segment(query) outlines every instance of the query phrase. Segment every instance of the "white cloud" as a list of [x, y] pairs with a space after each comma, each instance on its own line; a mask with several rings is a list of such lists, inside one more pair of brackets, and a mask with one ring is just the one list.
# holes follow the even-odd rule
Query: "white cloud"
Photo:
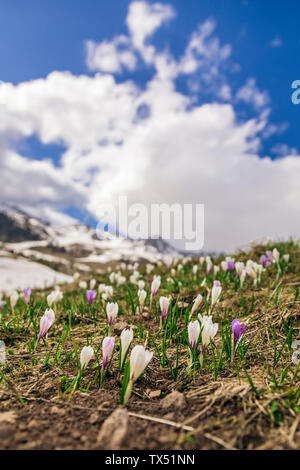
[[171, 5], [165, 5], [158, 3], [149, 4], [145, 1], [135, 1], [130, 4], [128, 14], [126, 21], [132, 38], [133, 43], [137, 49], [143, 52], [145, 48], [145, 41], [165, 22], [175, 17], [175, 11]]
[[[300, 190], [299, 186], [300, 158], [295, 155], [273, 161], [268, 158], [259, 158], [260, 135], [270, 126], [269, 115], [264, 109], [268, 98], [256, 88], [255, 80], [251, 80], [239, 97], [259, 110], [257, 118], [239, 122], [232, 104], [225, 104], [219, 99], [229, 100], [231, 91], [224, 80], [221, 67], [229, 58], [231, 48], [222, 46], [217, 38], [213, 36], [214, 22], [210, 19], [192, 36], [184, 56], [197, 63], [187, 71], [185, 59], [174, 60], [170, 53], [154, 51], [151, 59], [156, 71], [143, 90], [130, 80], [117, 83], [108, 70], [91, 77], [63, 72], [54, 72], [44, 79], [36, 80], [17, 85], [5, 84], [0, 87], [0, 99], [6, 100], [7, 106], [0, 115], [0, 181], [2, 198], [21, 205], [53, 220], [70, 205], [87, 209], [96, 216], [100, 204], [109, 201], [116, 201], [119, 195], [127, 195], [130, 202], [205, 203], [205, 250], [232, 249], [255, 238], [270, 235], [290, 235], [300, 230], [299, 211]], [[128, 24], [136, 46], [143, 48], [146, 40], [173, 10], [165, 10], [166, 5], [148, 5], [144, 2], [136, 2], [130, 8]], [[67, 149], [62, 156], [59, 167], [55, 167], [50, 161], [32, 161], [17, 153], [15, 143], [34, 134], [38, 135], [42, 143], [62, 143]], [[221, 86], [215, 90], [215, 102], [197, 104], [192, 97], [176, 90], [175, 79], [184, 69], [188, 79], [198, 73], [201, 86], [205, 86], [205, 76], [214, 77]], [[146, 7], [154, 16], [142, 32], [132, 14], [141, 18]], [[105, 66], [116, 72], [125, 65], [118, 56], [116, 62]], [[94, 68], [103, 68], [104, 61], [97, 62], [97, 45], [93, 44]], [[140, 108], [148, 110], [141, 119]], [[128, 49], [133, 45], [126, 42]]]
[[277, 144], [271, 148], [271, 153], [276, 155], [280, 157], [284, 157], [289, 156], [298, 155], [298, 152], [296, 148], [292, 148], [286, 144], [281, 144], [279, 143]]
[[112, 41], [104, 41], [98, 44], [90, 40], [86, 42], [87, 57], [86, 62], [89, 69], [93, 71], [97, 70], [110, 73], [121, 73], [124, 67], [125, 68], [132, 71], [136, 68], [137, 59], [134, 53], [130, 48], [130, 44], [127, 37], [119, 36]]
[[245, 85], [238, 90], [236, 95], [237, 99], [246, 102], [244, 103], [251, 104], [255, 109], [260, 109], [268, 105], [269, 101], [269, 94], [265, 91], [260, 91], [256, 85], [256, 80], [253, 78], [249, 78]]

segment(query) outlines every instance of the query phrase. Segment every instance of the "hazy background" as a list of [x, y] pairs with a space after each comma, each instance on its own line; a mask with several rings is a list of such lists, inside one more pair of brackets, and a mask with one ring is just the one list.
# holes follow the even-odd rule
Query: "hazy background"
[[128, 195], [129, 202], [158, 203], [205, 203], [205, 250], [230, 250], [260, 237], [299, 235], [300, 182], [299, 135], [300, 106], [291, 104], [292, 81], [299, 78], [300, 35], [299, 24], [300, 6], [293, 0], [282, 2], [253, 0], [166, 2], [139, 1], [59, 0], [2, 0], [0, 7], [0, 79], [4, 82], [0, 86], [0, 201], [9, 202], [56, 224], [67, 224], [75, 219], [96, 226], [99, 204], [117, 201], [119, 195]]

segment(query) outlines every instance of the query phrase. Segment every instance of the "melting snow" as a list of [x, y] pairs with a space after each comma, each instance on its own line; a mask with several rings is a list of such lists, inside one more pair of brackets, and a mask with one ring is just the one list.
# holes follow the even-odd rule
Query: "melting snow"
[[16, 289], [22, 289], [26, 287], [37, 288], [43, 288], [58, 284], [67, 283], [72, 281], [72, 277], [62, 273], [57, 272], [43, 265], [31, 261], [8, 258], [0, 258], [0, 291], [10, 291]]

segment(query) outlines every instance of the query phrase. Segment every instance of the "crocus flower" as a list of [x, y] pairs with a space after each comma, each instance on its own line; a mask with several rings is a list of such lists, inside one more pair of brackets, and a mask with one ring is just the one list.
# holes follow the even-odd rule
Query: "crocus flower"
[[154, 294], [155, 296], [160, 286], [161, 281], [160, 278], [156, 277], [158, 278], [154, 278], [151, 285], [151, 297], [154, 297]]
[[203, 296], [201, 294], [197, 294], [199, 295], [194, 299], [193, 304], [191, 311], [191, 315], [198, 310], [199, 307], [203, 300]]
[[167, 315], [168, 310], [170, 302], [170, 298], [165, 297], [161, 296], [159, 302], [160, 303], [161, 315], [162, 320], [164, 320]]
[[103, 356], [103, 370], [105, 370], [109, 362], [113, 352], [115, 344], [115, 339], [112, 337], [105, 337], [102, 344]]
[[268, 250], [266, 253], [268, 259], [271, 264], [275, 263], [274, 262], [273, 255], [272, 251]]
[[215, 307], [214, 306], [219, 300], [222, 290], [222, 288], [220, 282], [215, 280], [214, 283], [211, 294], [211, 308]]
[[213, 323], [212, 318], [212, 316], [201, 316], [199, 313], [198, 317], [201, 323], [202, 333], [201, 332], [202, 340], [202, 354], [209, 343], [211, 339], [212, 339], [216, 336], [218, 329], [218, 323]]
[[218, 265], [214, 265], [214, 276], [216, 276], [220, 270], [220, 267]]
[[233, 272], [235, 265], [235, 261], [233, 260], [228, 260], [227, 262], [228, 270], [230, 273]]
[[207, 274], [210, 274], [213, 268], [213, 265], [210, 259], [208, 260], [210, 261], [206, 261], [206, 270]]
[[82, 289], [87, 289], [87, 282], [85, 281], [81, 281], [79, 284], [79, 288]]
[[93, 290], [95, 288], [96, 284], [96, 280], [95, 279], [91, 279], [90, 282], [90, 289]]
[[3, 309], [6, 303], [5, 301], [0, 300], [0, 310], [4, 310]]
[[193, 275], [196, 276], [197, 275], [198, 267], [199, 266], [195, 265], [193, 267]]
[[194, 321], [191, 321], [188, 326], [188, 336], [189, 342], [192, 348], [195, 349], [197, 344], [200, 333], [200, 325], [198, 320]]
[[238, 343], [238, 342], [245, 332], [246, 330], [246, 325], [245, 323], [241, 323], [239, 319], [236, 319], [232, 321], [232, 327], [234, 346], [234, 350], [235, 350]]
[[265, 268], [266, 267], [271, 265], [272, 263], [269, 258], [264, 255], [261, 255], [260, 260], [261, 265]]
[[133, 349], [131, 353], [130, 360], [130, 375], [129, 380], [124, 397], [124, 404], [125, 406], [131, 394], [134, 382], [139, 378], [146, 368], [153, 356], [153, 353], [145, 349], [145, 347], [140, 345], [136, 345]]
[[276, 262], [274, 263], [278, 263], [280, 258], [280, 254], [278, 250], [275, 248], [274, 248], [272, 253], [274, 261]]
[[38, 343], [42, 337], [48, 334], [48, 332], [53, 324], [55, 320], [55, 315], [53, 310], [51, 309], [47, 309], [42, 317], [41, 316], [40, 323], [40, 330], [38, 339]]
[[19, 294], [15, 291], [11, 294], [10, 299], [10, 304], [13, 311], [15, 307], [19, 297]]
[[245, 280], [247, 274], [247, 270], [244, 268], [241, 273], [240, 278], [240, 286], [243, 287], [243, 284]]
[[121, 334], [120, 336], [121, 344], [121, 364], [123, 364], [124, 360], [129, 348], [131, 343], [133, 339], [133, 330], [131, 329], [124, 329]]
[[138, 293], [139, 303], [140, 309], [142, 309], [144, 305], [145, 300], [147, 295], [146, 291], [143, 289], [141, 290], [139, 290]]
[[227, 271], [228, 269], [228, 265], [227, 260], [226, 262], [225, 260], [221, 262], [221, 267], [223, 271]]
[[130, 380], [133, 382], [137, 380], [139, 378], [146, 368], [153, 356], [153, 353], [148, 350], [145, 349], [144, 346], [138, 345], [133, 348], [133, 349], [131, 353], [130, 360]]
[[289, 254], [284, 254], [284, 256], [283, 257], [285, 262], [288, 263], [289, 262], [290, 256]]
[[243, 262], [236, 262], [235, 265], [235, 269], [238, 277], [241, 278], [241, 276], [245, 266]]
[[143, 290], [145, 286], [145, 282], [143, 280], [139, 280], [141, 281], [138, 281], [138, 287], [139, 291]]
[[31, 292], [31, 288], [29, 287], [24, 289], [23, 288], [24, 299], [27, 305], [30, 303]]
[[90, 361], [94, 356], [94, 351], [92, 347], [90, 346], [84, 346], [82, 349], [80, 356], [80, 363], [83, 370], [86, 367]]
[[114, 321], [115, 322], [118, 312], [118, 304], [116, 303], [112, 303], [108, 302], [106, 306], [106, 311], [109, 324], [109, 326], [113, 325]]
[[53, 290], [47, 297], [47, 302], [49, 307], [50, 307], [54, 304], [56, 305], [58, 302], [62, 300], [63, 296], [62, 292], [58, 290]]
[[86, 292], [86, 296], [88, 303], [88, 304], [90, 308], [93, 302], [97, 296], [97, 292], [94, 290], [87, 290]]

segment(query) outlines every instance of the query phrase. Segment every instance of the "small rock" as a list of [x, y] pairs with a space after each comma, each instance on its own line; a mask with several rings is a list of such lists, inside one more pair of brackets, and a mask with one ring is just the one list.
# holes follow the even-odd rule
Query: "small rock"
[[172, 421], [175, 419], [175, 414], [172, 412], [171, 412], [167, 413], [167, 414], [162, 417], [167, 420]]
[[114, 333], [118, 335], [120, 335], [124, 328], [127, 328], [128, 326], [127, 322], [121, 321], [119, 322], [117, 322], [114, 327]]
[[29, 423], [27, 427], [29, 428], [27, 429], [33, 429], [38, 427], [39, 425], [37, 421], [38, 420], [32, 419]]
[[99, 419], [99, 414], [97, 412], [93, 412], [95, 413], [92, 413], [89, 419], [89, 423], [91, 424], [95, 424]]
[[50, 413], [54, 414], [58, 414], [62, 416], [65, 415], [66, 411], [63, 409], [59, 408], [55, 405], [51, 407], [50, 412]]
[[154, 390], [156, 391], [152, 391], [149, 393], [149, 397], [152, 398], [159, 398], [161, 395], [161, 390]]
[[76, 440], [80, 438], [81, 436], [81, 432], [79, 431], [73, 431], [71, 435], [72, 435], [72, 438]]
[[184, 394], [177, 391], [174, 391], [168, 395], [161, 401], [161, 405], [163, 409], [167, 410], [174, 407], [176, 410], [184, 408], [186, 405]]
[[16, 415], [14, 411], [6, 411], [8, 412], [4, 412], [0, 413], [0, 423], [4, 423], [2, 422], [13, 424], [15, 422], [16, 416]]
[[150, 313], [145, 311], [145, 312], [142, 313], [142, 317], [145, 319], [148, 319], [150, 317]]
[[103, 423], [98, 435], [97, 441], [101, 448], [108, 449], [112, 449], [116, 450], [120, 449], [125, 438], [127, 433], [128, 425], [128, 414], [126, 410], [121, 408], [117, 408]]

